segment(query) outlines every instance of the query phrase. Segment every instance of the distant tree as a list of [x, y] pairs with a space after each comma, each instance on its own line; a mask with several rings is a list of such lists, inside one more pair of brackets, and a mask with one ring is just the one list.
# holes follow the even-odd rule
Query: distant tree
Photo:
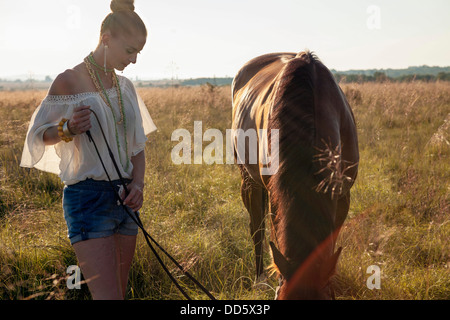
[[448, 72], [439, 72], [437, 76], [437, 80], [444, 81], [450, 81], [450, 73]]
[[374, 75], [375, 81], [378, 82], [383, 83], [381, 82], [385, 82], [389, 79], [388, 78], [384, 72], [375, 72]]

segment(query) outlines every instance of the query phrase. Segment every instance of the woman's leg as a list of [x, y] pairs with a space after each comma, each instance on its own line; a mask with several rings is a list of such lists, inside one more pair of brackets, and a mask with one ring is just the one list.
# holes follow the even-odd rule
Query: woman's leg
[[94, 300], [119, 300], [123, 299], [119, 261], [119, 256], [116, 235], [107, 237], [77, 242], [73, 245], [81, 270]]
[[137, 236], [131, 236], [118, 234], [116, 235], [118, 243], [118, 247], [117, 245], [120, 260], [119, 269], [120, 267], [119, 274], [120, 272], [121, 290], [124, 298], [125, 298], [128, 280], [129, 272], [134, 254], [136, 246], [136, 240]]

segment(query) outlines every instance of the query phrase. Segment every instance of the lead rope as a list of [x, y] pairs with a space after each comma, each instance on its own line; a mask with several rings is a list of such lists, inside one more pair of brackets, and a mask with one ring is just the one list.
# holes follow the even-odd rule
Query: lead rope
[[[162, 267], [169, 277], [186, 299], [192, 300], [188, 294], [183, 290], [176, 279], [172, 275], [152, 245], [150, 241], [152, 241], [174, 264], [212, 300], [216, 300], [212, 294], [197, 280], [176, 261], [145, 229], [140, 218], [136, 213], [132, 214], [127, 206], [125, 206], [121, 197], [112, 182], [96, 144], [89, 130], [86, 133], [90, 141], [94, 144], [95, 149], [109, 182], [117, 197], [121, 205], [127, 213], [143, 232], [146, 242]], [[116, 161], [108, 143], [102, 127], [96, 113], [92, 110], [90, 110], [94, 115], [98, 123], [110, 156], [121, 183], [127, 195], [128, 195], [128, 190], [125, 182], [121, 174]]]

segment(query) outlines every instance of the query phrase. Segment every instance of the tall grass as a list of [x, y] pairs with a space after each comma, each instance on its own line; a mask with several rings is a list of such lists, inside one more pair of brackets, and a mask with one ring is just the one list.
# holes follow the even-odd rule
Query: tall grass
[[[344, 247], [336, 279], [337, 299], [444, 299], [450, 297], [449, 198], [449, 146], [444, 142], [450, 135], [444, 125], [450, 111], [450, 83], [416, 83], [406, 84], [348, 84], [343, 87], [352, 105], [358, 124], [361, 158], [359, 175], [352, 191], [351, 211], [339, 238], [340, 245]], [[269, 278], [264, 286], [254, 288], [254, 264], [253, 247], [249, 232], [249, 219], [240, 198], [240, 175], [235, 165], [174, 165], [171, 160], [171, 150], [177, 142], [170, 141], [174, 129], [185, 128], [193, 135], [194, 121], [202, 121], [203, 129], [216, 128], [223, 132], [231, 126], [230, 87], [194, 87], [137, 89], [147, 105], [158, 128], [150, 137], [146, 149], [146, 178], [145, 200], [141, 215], [144, 224], [152, 236], [219, 299], [273, 299], [277, 279]], [[0, 271], [0, 299], [90, 299], [86, 284], [79, 290], [69, 290], [65, 284], [67, 267], [77, 262], [67, 238], [61, 205], [62, 186], [57, 176], [18, 167], [28, 122], [34, 109], [45, 95], [44, 91], [0, 92]], [[179, 299], [183, 298], [153, 257], [140, 234], [136, 254], [131, 270], [127, 299]], [[168, 260], [164, 259], [190, 295], [196, 299], [207, 299], [205, 295], [189, 282]], [[381, 289], [367, 289], [367, 267], [377, 264], [381, 270]], [[438, 131], [445, 139], [431, 139]], [[268, 253], [265, 258], [268, 263], [270, 258]]]
[[[341, 234], [341, 244], [344, 248], [338, 279], [341, 298], [358, 299], [445, 299], [450, 297], [450, 248], [449, 244], [450, 228], [449, 218], [450, 206], [450, 146], [445, 143], [430, 144], [431, 138], [445, 122], [450, 112], [450, 86], [446, 83], [423, 84], [419, 82], [408, 84], [376, 84], [348, 85], [343, 88], [350, 98], [358, 124], [359, 140], [361, 157], [359, 176], [353, 190], [351, 212]], [[363, 284], [369, 276], [366, 271], [369, 265], [379, 265], [382, 277], [380, 290], [370, 290]], [[450, 132], [446, 131], [446, 139], [450, 139]]]

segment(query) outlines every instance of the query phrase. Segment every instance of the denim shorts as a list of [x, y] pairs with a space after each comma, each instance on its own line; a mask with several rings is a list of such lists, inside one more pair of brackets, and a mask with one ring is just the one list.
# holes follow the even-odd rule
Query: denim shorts
[[[118, 233], [124, 235], [137, 235], [138, 231], [138, 226], [125, 210], [118, 202], [116, 194], [113, 190], [109, 181], [99, 181], [88, 179], [73, 185], [65, 186], [63, 192], [63, 204], [64, 216], [68, 229], [68, 234], [71, 244], [81, 241], [97, 238], [107, 237]], [[112, 182], [114, 186], [118, 191], [120, 186], [120, 181], [117, 180]], [[133, 210], [128, 208], [130, 213], [134, 215]]]

